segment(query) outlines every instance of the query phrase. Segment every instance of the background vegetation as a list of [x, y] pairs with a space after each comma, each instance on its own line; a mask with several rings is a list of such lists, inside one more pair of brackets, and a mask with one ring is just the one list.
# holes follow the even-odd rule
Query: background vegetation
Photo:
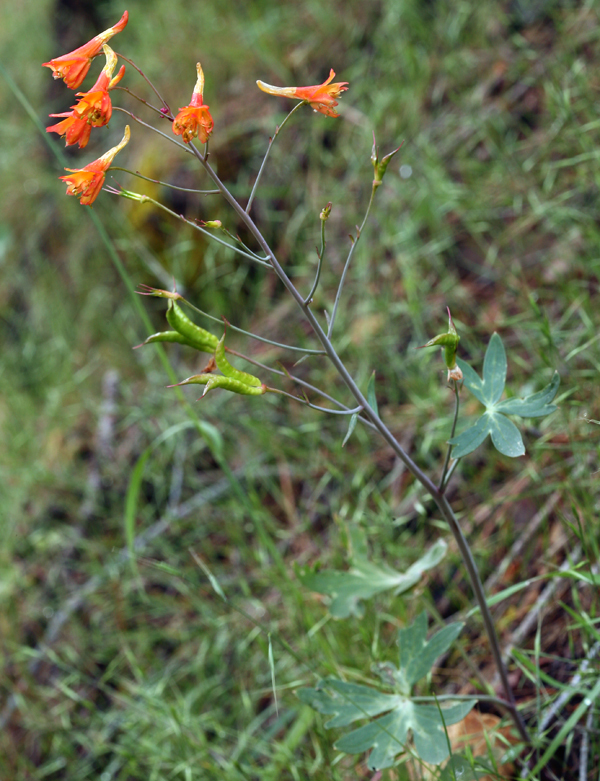
[[[5, 79], [1, 79], [0, 333], [3, 392], [0, 397], [0, 705], [0, 779], [350, 779], [369, 775], [360, 757], [339, 758], [321, 717], [301, 705], [292, 691], [332, 672], [360, 679], [374, 662], [394, 658], [395, 631], [425, 607], [438, 622], [466, 616], [472, 601], [455, 552], [421, 584], [414, 599], [381, 597], [369, 605], [363, 620], [332, 622], [322, 601], [299, 586], [293, 566], [314, 563], [345, 567], [348, 523], [364, 526], [375, 557], [405, 569], [445, 527], [386, 447], [367, 431], [357, 430], [343, 450], [344, 424], [278, 398], [248, 399], [215, 393], [189, 411], [166, 386], [170, 378], [153, 347], [130, 351], [148, 335], [133, 298], [85, 209], [64, 196], [60, 165]], [[173, 108], [188, 103], [200, 59], [216, 127], [211, 150], [220, 174], [240, 196], [247, 192], [274, 127], [290, 106], [257, 92], [255, 79], [283, 85], [319, 83], [332, 67], [349, 86], [339, 121], [300, 111], [278, 141], [257, 203], [256, 216], [289, 272], [308, 285], [314, 268], [320, 209], [331, 200], [327, 269], [315, 307], [325, 308], [370, 192], [372, 130], [383, 152], [405, 142], [382, 188], [349, 283], [337, 330], [339, 348], [364, 387], [376, 368], [380, 412], [424, 468], [438, 470], [453, 406], [441, 359], [414, 349], [444, 327], [447, 304], [462, 335], [462, 355], [478, 366], [491, 332], [500, 332], [509, 353], [509, 386], [517, 396], [546, 385], [556, 367], [562, 375], [560, 410], [526, 433], [527, 457], [510, 461], [486, 445], [466, 460], [455, 480], [456, 503], [492, 591], [570, 566], [581, 569], [569, 579], [537, 581], [495, 609], [504, 645], [513, 645], [514, 685], [532, 723], [569, 681], [596, 641], [597, 595], [585, 580], [598, 558], [598, 385], [599, 167], [598, 70], [600, 43], [598, 8], [594, 2], [428, 0], [304, 0], [298, 7], [266, 0], [206, 2], [127, 0], [131, 23], [113, 44], [157, 82]], [[272, 338], [312, 344], [273, 278], [230, 258], [155, 211], [102, 195], [92, 210], [111, 236], [129, 283], [168, 286], [175, 275], [180, 291], [202, 308]], [[119, 19], [124, 6], [109, 2], [26, 0], [4, 17], [0, 61], [46, 126], [48, 114], [65, 110], [69, 96], [39, 63], [74, 48]], [[478, 619], [471, 616], [447, 672], [438, 672], [435, 689], [473, 693], [494, 676]], [[193, 187], [197, 171], [148, 132], [135, 126], [124, 166]], [[588, 741], [590, 773], [598, 766], [597, 716], [593, 710], [586, 731], [574, 728], [550, 758], [545, 777], [578, 778], [582, 741]], [[147, 184], [177, 211], [203, 219], [232, 220], [217, 199], [176, 196]], [[97, 133], [84, 152], [66, 150], [72, 168], [94, 159], [121, 138], [124, 116], [115, 112], [109, 130]], [[310, 359], [296, 371], [331, 389], [336, 379], [325, 363]], [[237, 347], [266, 362], [289, 361], [289, 355], [240, 339]], [[187, 352], [170, 348], [168, 357], [179, 379], [198, 369]], [[164, 304], [145, 299], [155, 331], [164, 327]], [[136, 568], [127, 560], [126, 518], [137, 535]], [[198, 560], [209, 566], [229, 601], [218, 598]], [[193, 414], [210, 426], [212, 450], [195, 428]], [[125, 85], [142, 94], [146, 87], [129, 68]], [[267, 631], [271, 633], [277, 696], [273, 695]], [[551, 739], [578, 701], [560, 711]], [[591, 688], [592, 662], [579, 689]], [[130, 97], [120, 92], [113, 102], [131, 107]], [[383, 777], [405, 778], [406, 766]]]

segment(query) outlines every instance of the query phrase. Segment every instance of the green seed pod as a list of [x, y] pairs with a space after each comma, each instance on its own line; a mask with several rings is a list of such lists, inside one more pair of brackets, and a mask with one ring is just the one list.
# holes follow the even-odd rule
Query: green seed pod
[[248, 386], [254, 387], [258, 387], [262, 386], [261, 380], [253, 375], [236, 369], [230, 364], [225, 355], [225, 349], [224, 344], [225, 334], [219, 341], [214, 354], [217, 367], [225, 377], [238, 381]]
[[165, 331], [163, 332], [159, 332], [151, 335], [142, 343], [133, 348], [134, 349], [153, 343], [162, 342], [179, 343], [188, 346], [194, 347], [195, 345], [191, 343], [188, 339], [176, 331]]
[[266, 386], [260, 384], [260, 386], [251, 386], [237, 379], [220, 375], [206, 374], [198, 374], [190, 377], [178, 384], [180, 386], [193, 384], [206, 385], [203, 396], [210, 390], [214, 388], [222, 388], [238, 394], [255, 396], [262, 395], [266, 392]]
[[213, 353], [217, 347], [219, 342], [216, 336], [192, 322], [172, 299], [170, 299], [166, 316], [167, 320], [173, 329], [187, 339], [187, 344], [202, 352]]

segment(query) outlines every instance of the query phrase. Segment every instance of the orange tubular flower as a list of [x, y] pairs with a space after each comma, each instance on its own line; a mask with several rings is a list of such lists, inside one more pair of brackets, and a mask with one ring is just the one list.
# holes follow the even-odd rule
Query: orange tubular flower
[[97, 197], [104, 183], [106, 173], [116, 155], [128, 142], [130, 138], [130, 128], [126, 125], [122, 141], [98, 159], [81, 169], [64, 169], [71, 174], [59, 178], [67, 183], [67, 195], [81, 196], [79, 201], [83, 205], [91, 205]]
[[126, 10], [117, 24], [96, 36], [87, 43], [72, 52], [43, 63], [43, 67], [48, 67], [52, 69], [52, 74], [55, 79], [62, 78], [67, 86], [72, 89], [76, 89], [80, 86], [88, 72], [92, 59], [99, 54], [103, 45], [117, 33], [124, 29], [128, 21], [128, 13]]
[[117, 63], [117, 57], [109, 46], [104, 44], [103, 48], [106, 58], [106, 64], [96, 83], [89, 92], [76, 94], [80, 99], [71, 112], [66, 112], [59, 114], [51, 114], [52, 117], [67, 117], [63, 121], [47, 128], [47, 132], [56, 132], [62, 137], [66, 137], [66, 146], [79, 143], [79, 147], [83, 148], [87, 145], [92, 127], [100, 127], [108, 124], [112, 115], [112, 104], [108, 91], [114, 87], [123, 77], [125, 70], [125, 66], [121, 67], [116, 77], [111, 78]]
[[316, 111], [330, 117], [338, 117], [339, 115], [333, 108], [338, 105], [336, 98], [344, 91], [348, 89], [348, 82], [330, 83], [336, 75], [332, 68], [328, 78], [323, 84], [306, 87], [296, 87], [280, 88], [269, 85], [259, 80], [257, 84], [262, 91], [268, 94], [293, 98], [307, 102]]
[[172, 128], [175, 135], [181, 135], [184, 142], [189, 143], [196, 135], [201, 143], [206, 143], [214, 127], [214, 122], [209, 111], [209, 106], [203, 104], [204, 75], [200, 63], [197, 63], [197, 82], [189, 105], [180, 109], [174, 120]]

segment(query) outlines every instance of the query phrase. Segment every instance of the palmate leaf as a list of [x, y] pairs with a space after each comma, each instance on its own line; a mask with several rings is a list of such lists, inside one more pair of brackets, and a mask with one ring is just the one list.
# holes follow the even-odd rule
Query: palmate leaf
[[422, 704], [410, 698], [410, 687], [429, 672], [436, 658], [447, 650], [462, 628], [462, 624], [451, 624], [426, 641], [427, 617], [423, 612], [411, 626], [399, 631], [398, 640], [400, 651], [398, 668], [388, 663], [385, 670], [391, 671], [396, 684], [396, 693], [388, 694], [368, 686], [350, 683], [331, 677], [321, 681], [317, 687], [298, 690], [298, 696], [303, 702], [322, 713], [333, 716], [326, 724], [326, 728], [346, 726], [360, 719], [381, 716], [339, 738], [335, 745], [338, 750], [348, 753], [359, 753], [372, 749], [368, 762], [369, 768], [376, 770], [392, 766], [397, 755], [405, 750], [410, 737], [417, 755], [424, 761], [437, 764], [445, 760], [449, 752], [444, 727], [462, 720], [474, 705], [475, 701], [460, 702], [441, 708], [434, 704]]
[[373, 563], [367, 557], [366, 536], [360, 527], [350, 527], [350, 535], [352, 547], [351, 560], [352, 566], [349, 571], [324, 570], [326, 571], [300, 570], [298, 576], [303, 585], [313, 591], [330, 596], [332, 600], [329, 609], [334, 618], [346, 618], [353, 614], [361, 618], [365, 610], [361, 602], [387, 590], [392, 590], [395, 596], [407, 591], [419, 582], [424, 572], [436, 566], [443, 559], [448, 546], [443, 540], [439, 540], [429, 549], [425, 555], [415, 562], [404, 572], [399, 572], [386, 565]]
[[453, 446], [452, 457], [460, 458], [475, 450], [490, 434], [493, 444], [499, 452], [510, 457], [516, 457], [525, 454], [525, 449], [521, 435], [516, 425], [509, 420], [505, 415], [517, 415], [523, 417], [542, 417], [556, 410], [556, 406], [551, 403], [557, 392], [560, 380], [558, 373], [554, 373], [551, 383], [542, 390], [523, 399], [514, 398], [500, 401], [505, 386], [507, 371], [506, 353], [500, 336], [495, 332], [491, 338], [485, 355], [482, 378], [466, 363], [459, 358], [457, 362], [463, 374], [464, 384], [487, 409], [476, 423], [448, 442]]

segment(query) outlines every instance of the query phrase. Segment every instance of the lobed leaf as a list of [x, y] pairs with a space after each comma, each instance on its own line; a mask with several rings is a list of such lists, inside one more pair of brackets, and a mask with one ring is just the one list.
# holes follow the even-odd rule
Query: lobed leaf
[[424, 572], [436, 566], [443, 559], [448, 545], [440, 539], [417, 561], [412, 564], [405, 572], [399, 572], [384, 564], [376, 564], [366, 559], [366, 535], [357, 527], [350, 531], [354, 550], [351, 556], [352, 568], [348, 571], [299, 571], [298, 576], [303, 585], [313, 591], [330, 596], [332, 601], [328, 609], [334, 618], [348, 618], [351, 614], [361, 618], [364, 613], [363, 600], [369, 599], [380, 593], [391, 589], [396, 597], [418, 583]]
[[463, 374], [464, 384], [482, 404], [486, 405], [486, 410], [476, 423], [448, 441], [453, 447], [453, 458], [461, 458], [474, 451], [490, 434], [493, 444], [499, 452], [510, 457], [517, 457], [526, 453], [522, 438], [518, 429], [505, 415], [509, 414], [524, 417], [539, 417], [549, 414], [555, 410], [556, 406], [550, 403], [555, 397], [560, 381], [558, 373], [553, 376], [551, 383], [542, 390], [523, 399], [511, 399], [500, 401], [505, 385], [507, 370], [506, 353], [499, 334], [494, 333], [491, 338], [485, 355], [482, 380], [470, 366], [461, 359], [456, 360]]
[[477, 700], [460, 702], [444, 707], [416, 702], [410, 698], [410, 688], [413, 683], [428, 674], [437, 657], [445, 651], [458, 635], [463, 625], [455, 623], [445, 627], [427, 640], [427, 616], [422, 612], [410, 627], [399, 630], [400, 662], [399, 670], [389, 662], [385, 664], [386, 675], [382, 679], [395, 682], [401, 693], [388, 694], [365, 685], [350, 683], [331, 677], [320, 682], [316, 688], [305, 688], [298, 691], [298, 696], [302, 701], [321, 713], [334, 716], [324, 725], [328, 728], [346, 726], [362, 718], [380, 717], [344, 735], [334, 745], [338, 750], [354, 754], [372, 749], [368, 762], [369, 769], [377, 770], [393, 766], [396, 755], [404, 751], [411, 736], [415, 751], [426, 762], [438, 764], [446, 759], [449, 753], [445, 727], [460, 721], [469, 713]]

